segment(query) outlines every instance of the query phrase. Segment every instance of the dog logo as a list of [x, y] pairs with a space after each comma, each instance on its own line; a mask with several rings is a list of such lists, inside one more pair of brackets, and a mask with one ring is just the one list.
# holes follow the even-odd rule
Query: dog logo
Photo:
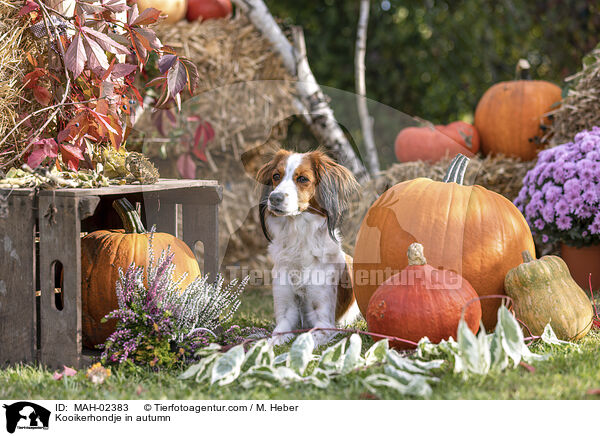
[[6, 428], [9, 433], [14, 433], [17, 428], [22, 429], [48, 429], [49, 421], [51, 412], [43, 407], [31, 402], [21, 401], [23, 402], [17, 402], [10, 405], [4, 405], [6, 417]]

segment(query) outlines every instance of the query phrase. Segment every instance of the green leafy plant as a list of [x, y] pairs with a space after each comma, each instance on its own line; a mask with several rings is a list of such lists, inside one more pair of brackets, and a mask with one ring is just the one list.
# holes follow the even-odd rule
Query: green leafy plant
[[[531, 352], [526, 344], [521, 328], [515, 318], [503, 304], [498, 310], [498, 321], [493, 333], [488, 334], [482, 325], [478, 335], [473, 334], [464, 321], [460, 321], [457, 333], [457, 342], [453, 338], [433, 345], [428, 338], [424, 338], [419, 342], [416, 354], [417, 358], [444, 358], [454, 362], [454, 372], [461, 373], [466, 377], [473, 374], [485, 375], [493, 371], [501, 372], [510, 366], [516, 367], [521, 361], [530, 362], [548, 359], [548, 355], [539, 355]], [[529, 339], [540, 339], [546, 343], [556, 345], [563, 345], [571, 343], [558, 340], [550, 325], [547, 324], [543, 334], [539, 337], [533, 337]]]
[[[379, 340], [362, 355], [362, 342], [359, 334], [355, 333], [334, 343], [319, 354], [313, 354], [315, 344], [311, 331], [300, 334], [292, 344], [288, 352], [277, 355], [267, 339], [258, 340], [246, 351], [243, 344], [237, 345], [223, 353], [220, 345], [212, 344], [198, 352], [199, 362], [190, 366], [179, 378], [184, 379], [193, 379], [197, 382], [220, 386], [238, 383], [245, 388], [285, 386], [295, 383], [306, 383], [324, 389], [337, 379], [352, 373], [358, 374], [361, 382], [368, 391], [375, 394], [381, 389], [390, 389], [401, 395], [427, 398], [432, 392], [432, 385], [440, 380], [432, 373], [447, 362], [453, 363], [455, 372], [466, 375], [477, 374], [484, 375], [492, 371], [501, 371], [509, 367], [511, 362], [516, 367], [522, 359], [528, 362], [547, 359], [548, 355], [536, 355], [529, 350], [517, 321], [504, 305], [498, 311], [498, 321], [494, 334], [487, 334], [483, 328], [476, 337], [462, 320], [457, 333], [458, 341], [451, 339], [433, 345], [428, 338], [423, 338], [412, 355], [402, 354], [389, 347], [388, 339]], [[546, 343], [556, 345], [571, 344], [557, 339], [551, 328], [548, 324], [542, 336], [528, 339], [540, 339]]]
[[[361, 381], [367, 389], [373, 392], [382, 387], [394, 389], [403, 395], [420, 396], [428, 396], [431, 392], [430, 384], [439, 380], [430, 374], [431, 370], [439, 368], [443, 364], [442, 360], [427, 361], [405, 357], [389, 347], [387, 338], [377, 342], [362, 355], [362, 342], [359, 334], [353, 334], [348, 338], [344, 338], [327, 348], [319, 355], [313, 353], [315, 344], [312, 333], [306, 332], [296, 338], [289, 351], [275, 356], [273, 348], [265, 338], [255, 342], [246, 352], [242, 343], [224, 353], [220, 352], [220, 347], [214, 344], [200, 351], [203, 356], [200, 362], [189, 367], [180, 377], [222, 386], [237, 382], [246, 389], [260, 385], [271, 387], [278, 385], [286, 386], [295, 383], [307, 383], [324, 389], [335, 379], [356, 371], [362, 375]], [[379, 368], [379, 373], [368, 373], [368, 368]]]

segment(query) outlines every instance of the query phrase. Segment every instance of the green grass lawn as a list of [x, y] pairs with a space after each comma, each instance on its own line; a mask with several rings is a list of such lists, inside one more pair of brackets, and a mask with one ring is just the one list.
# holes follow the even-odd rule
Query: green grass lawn
[[[328, 389], [320, 389], [311, 385], [297, 384], [289, 388], [270, 389], [258, 388], [249, 391], [236, 384], [223, 387], [211, 386], [177, 379], [178, 371], [155, 372], [142, 368], [113, 368], [113, 373], [104, 384], [96, 386], [87, 381], [82, 370], [78, 375], [55, 381], [52, 377], [53, 372], [37, 366], [19, 365], [0, 371], [0, 398], [7, 399], [337, 399], [391, 399], [402, 398], [392, 391], [383, 391], [377, 396], [373, 396], [363, 387], [360, 376], [356, 374], [333, 380]], [[433, 387], [432, 399], [592, 399], [597, 396], [587, 394], [588, 390], [600, 388], [600, 332], [594, 330], [577, 346], [553, 347], [543, 344], [534, 344], [534, 352], [552, 352], [550, 360], [534, 363], [535, 371], [531, 372], [521, 366], [496, 374], [472, 377], [465, 381], [460, 375], [455, 375], [450, 367], [443, 368], [435, 373], [441, 381]], [[271, 295], [267, 290], [247, 290], [234, 322], [240, 325], [252, 325], [269, 328], [273, 326]], [[364, 347], [372, 343], [365, 338]]]

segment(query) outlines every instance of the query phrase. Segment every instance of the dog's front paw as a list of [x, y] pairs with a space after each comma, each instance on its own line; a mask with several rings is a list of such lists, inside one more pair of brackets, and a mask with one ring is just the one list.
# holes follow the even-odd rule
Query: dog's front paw
[[315, 347], [329, 343], [336, 335], [336, 333], [325, 331], [316, 331], [312, 333], [315, 345]]
[[277, 346], [282, 345], [290, 341], [294, 336], [294, 335], [290, 333], [284, 334], [277, 334], [277, 332], [273, 332], [273, 335], [269, 342], [272, 346]]

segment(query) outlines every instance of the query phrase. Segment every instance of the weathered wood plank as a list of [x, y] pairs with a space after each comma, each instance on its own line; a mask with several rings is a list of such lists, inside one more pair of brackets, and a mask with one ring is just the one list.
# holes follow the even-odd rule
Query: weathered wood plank
[[12, 196], [8, 197], [9, 207], [9, 214], [5, 217], [0, 217], [0, 365], [21, 362], [33, 362], [36, 358], [36, 313], [35, 290], [35, 224], [34, 207], [35, 197], [31, 196]]
[[156, 231], [167, 233], [178, 236], [176, 209], [176, 204], [171, 202], [156, 193], [146, 193], [143, 200], [146, 219], [145, 223], [147, 230], [151, 230], [152, 226], [156, 224]]
[[[157, 184], [143, 185], [134, 184], [128, 185], [118, 185], [106, 187], [94, 188], [63, 188], [52, 191], [42, 191], [40, 195], [48, 195], [49, 192], [54, 192], [54, 196], [77, 197], [128, 194], [142, 192], [150, 192], [168, 190], [185, 190], [191, 188], [214, 188], [218, 186], [217, 180], [189, 180], [161, 179]], [[14, 192], [18, 192], [23, 190], [27, 191], [29, 189], [15, 189]]]
[[[81, 315], [81, 275], [80, 254], [81, 250], [80, 229], [79, 200], [74, 198], [46, 195], [41, 195], [39, 199], [40, 259], [39, 269], [41, 290], [40, 313], [40, 325], [41, 341], [40, 362], [53, 368], [65, 365], [80, 367], [81, 363], [82, 338]], [[56, 261], [61, 262], [63, 269], [63, 278], [62, 291], [64, 306], [61, 311], [56, 308], [55, 301], [54, 265]], [[50, 216], [54, 213], [54, 219]]]
[[204, 246], [204, 264], [203, 273], [208, 274], [211, 279], [215, 279], [219, 269], [218, 230], [218, 204], [183, 204], [183, 238], [187, 245], [193, 250], [197, 241], [201, 241]]

